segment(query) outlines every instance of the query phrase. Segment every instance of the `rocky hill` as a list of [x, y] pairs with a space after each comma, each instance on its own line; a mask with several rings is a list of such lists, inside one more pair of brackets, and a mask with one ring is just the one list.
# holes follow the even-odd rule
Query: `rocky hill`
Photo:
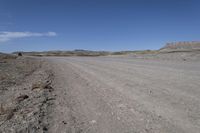
[[200, 41], [193, 41], [191, 42], [177, 42], [167, 43], [164, 47], [159, 50], [161, 51], [193, 51], [200, 50]]

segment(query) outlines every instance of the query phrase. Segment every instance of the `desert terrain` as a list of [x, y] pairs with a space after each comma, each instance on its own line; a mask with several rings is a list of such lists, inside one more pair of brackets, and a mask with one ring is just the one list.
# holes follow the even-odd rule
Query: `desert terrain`
[[48, 124], [48, 118], [52, 108], [51, 107], [54, 97], [52, 94], [53, 89], [51, 86], [51, 82], [53, 78], [53, 75], [48, 64], [43, 61], [43, 59], [37, 59], [29, 57], [18, 57], [14, 55], [0, 54], [0, 133], [15, 133], [22, 132], [26, 133], [28, 132], [33, 133], [46, 131]]
[[61, 133], [199, 133], [200, 129], [200, 81], [200, 53], [198, 49], [187, 47], [181, 50], [170, 46], [159, 51], [131, 52], [124, 54], [111, 54], [104, 56], [73, 56], [61, 57], [55, 56], [33, 57], [25, 56], [8, 59], [1, 59], [0, 68], [1, 72], [0, 97], [1, 108], [0, 117], [0, 132], [38, 132]]

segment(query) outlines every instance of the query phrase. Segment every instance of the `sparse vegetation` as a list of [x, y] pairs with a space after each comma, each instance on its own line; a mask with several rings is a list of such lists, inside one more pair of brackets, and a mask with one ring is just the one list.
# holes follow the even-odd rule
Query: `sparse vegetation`
[[[36, 52], [21, 52], [22, 54], [30, 56], [100, 56], [115, 55], [119, 55], [136, 54], [155, 54], [159, 52], [156, 50], [149, 50], [133, 51], [119, 51], [115, 52], [103, 51], [96, 51], [80, 50], [75, 50], [73, 51], [52, 51]], [[15, 52], [12, 54], [16, 54], [19, 52]]]
[[32, 90], [36, 90], [47, 89], [51, 90], [53, 88], [50, 86], [51, 82], [47, 81], [39, 81], [32, 84]]
[[36, 69], [39, 67], [40, 67], [40, 63], [33, 59], [26, 58], [22, 59], [18, 58], [18, 60], [15, 56], [5, 55], [4, 56], [0, 57], [4, 59], [0, 60], [4, 62], [2, 63], [0, 63], [0, 92], [3, 88], [8, 87], [11, 85], [13, 85], [23, 81], [24, 78], [29, 75]]
[[[52, 95], [53, 88], [51, 86], [51, 80], [53, 75], [47, 65], [41, 60], [28, 57], [23, 57], [13, 58], [13, 55], [2, 54], [1, 58], [7, 62], [0, 63], [0, 97], [1, 97], [0, 104], [0, 132], [8, 132], [12, 131], [23, 132], [42, 132], [43, 127], [48, 127], [44, 121], [46, 121], [46, 117], [48, 116], [50, 112], [48, 109], [49, 106], [53, 104], [52, 100], [56, 100]], [[36, 87], [43, 87], [38, 91], [33, 91], [31, 84]], [[35, 83], [41, 83], [39, 86]]]

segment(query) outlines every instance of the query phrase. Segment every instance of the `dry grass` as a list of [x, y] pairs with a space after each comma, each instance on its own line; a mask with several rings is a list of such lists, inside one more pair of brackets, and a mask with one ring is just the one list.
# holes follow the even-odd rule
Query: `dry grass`
[[47, 89], [51, 90], [53, 88], [50, 86], [51, 82], [47, 81], [38, 81], [40, 82], [33, 83], [32, 86], [32, 90], [36, 90]]
[[0, 109], [0, 116], [4, 116], [5, 120], [9, 120], [14, 116], [14, 112], [16, 112], [16, 108], [10, 107], [6, 107], [2, 105], [4, 104], [1, 104]]
[[42, 89], [45, 88], [45, 84], [42, 82], [36, 82], [38, 83], [33, 83], [32, 86], [32, 90], [38, 89]]
[[5, 113], [6, 112], [4, 106], [3, 108], [3, 104], [1, 104], [0, 107], [0, 115], [4, 115]]
[[0, 53], [0, 58], [1, 62], [2, 60], [15, 59], [17, 58], [17, 56], [9, 54]]
[[36, 69], [40, 67], [40, 62], [35, 61], [37, 60], [26, 58], [19, 58], [13, 59], [9, 58], [11, 59], [3, 59], [7, 61], [4, 63], [0, 63], [0, 92], [2, 88], [6, 88], [8, 87], [16, 84], [22, 82], [25, 77], [28, 76], [33, 73]]
[[157, 54], [160, 52], [156, 50], [142, 50], [140, 51], [124, 51], [112, 52], [111, 55], [121, 55], [134, 54]]

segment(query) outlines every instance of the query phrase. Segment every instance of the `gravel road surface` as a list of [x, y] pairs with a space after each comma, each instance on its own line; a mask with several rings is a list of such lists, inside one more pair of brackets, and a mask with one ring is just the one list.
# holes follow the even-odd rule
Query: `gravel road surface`
[[117, 57], [49, 57], [45, 59], [50, 62], [55, 73], [55, 79], [53, 84], [57, 97], [55, 101], [54, 113], [52, 115], [52, 125], [48, 132], [67, 133], [122, 133], [200, 133], [200, 62], [184, 61], [167, 61], [148, 59], [140, 59]]

